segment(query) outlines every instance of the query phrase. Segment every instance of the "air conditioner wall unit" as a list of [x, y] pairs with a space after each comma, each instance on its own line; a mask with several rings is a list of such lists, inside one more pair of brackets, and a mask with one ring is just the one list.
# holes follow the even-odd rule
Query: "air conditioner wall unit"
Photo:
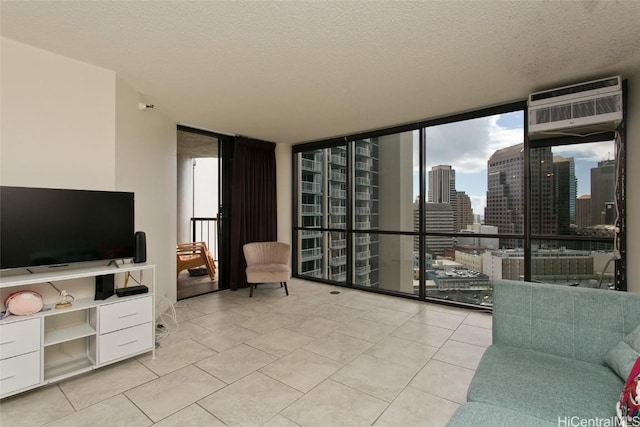
[[547, 136], [576, 135], [583, 135], [606, 131], [614, 131], [623, 118], [622, 107], [622, 82], [620, 76], [616, 76], [529, 94], [528, 102], [528, 131], [530, 139], [543, 138]]

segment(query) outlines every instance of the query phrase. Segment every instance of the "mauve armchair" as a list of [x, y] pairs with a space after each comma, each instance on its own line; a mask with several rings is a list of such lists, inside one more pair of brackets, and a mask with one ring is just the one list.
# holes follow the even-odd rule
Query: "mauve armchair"
[[243, 250], [247, 265], [246, 272], [247, 280], [250, 285], [250, 297], [252, 297], [254, 288], [261, 283], [280, 283], [281, 287], [284, 287], [286, 295], [288, 296], [287, 282], [290, 278], [291, 270], [288, 263], [291, 250], [290, 245], [282, 242], [255, 242], [244, 244]]

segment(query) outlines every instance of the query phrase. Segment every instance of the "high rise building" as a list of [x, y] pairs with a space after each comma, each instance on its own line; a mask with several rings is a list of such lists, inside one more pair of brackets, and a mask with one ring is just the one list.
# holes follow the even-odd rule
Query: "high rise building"
[[454, 214], [451, 205], [447, 203], [425, 203], [425, 232], [428, 234], [425, 238], [427, 252], [434, 256], [444, 255], [445, 250], [454, 248], [454, 238], [449, 236], [438, 236], [428, 235], [429, 232], [447, 232], [452, 233], [455, 231], [454, 226]]
[[607, 204], [615, 203], [615, 160], [606, 160], [598, 162], [597, 167], [591, 169], [591, 225], [612, 224], [611, 215], [607, 222]]
[[428, 197], [427, 202], [434, 203], [448, 203], [454, 206], [456, 201], [455, 170], [449, 165], [440, 165], [432, 167], [428, 174]]
[[[524, 147], [522, 143], [496, 151], [489, 159], [487, 171], [487, 197], [484, 218], [484, 224], [496, 226], [500, 234], [519, 234], [524, 232]], [[522, 243], [514, 239], [500, 239], [500, 246], [510, 248], [521, 246]]]
[[455, 230], [457, 231], [464, 230], [468, 225], [473, 225], [474, 221], [474, 216], [470, 197], [463, 191], [456, 191], [456, 200], [454, 216], [455, 220]]
[[[379, 229], [379, 182], [378, 178], [379, 164], [379, 146], [377, 137], [368, 139], [354, 141], [354, 156], [353, 172], [354, 198], [353, 227], [356, 230]], [[354, 261], [354, 283], [362, 286], [377, 287], [379, 282], [379, 247], [377, 235], [361, 233], [354, 235], [353, 243]]]
[[584, 195], [576, 198], [576, 224], [579, 230], [592, 225], [591, 220], [591, 195]]
[[571, 225], [576, 223], [576, 209], [577, 179], [575, 173], [575, 163], [573, 157], [553, 156], [554, 205], [557, 218], [557, 233], [564, 235], [571, 234]]
[[[496, 225], [500, 234], [522, 234], [524, 230], [524, 208], [525, 204], [524, 169], [524, 144], [517, 144], [497, 151], [489, 158], [488, 163], [487, 204], [485, 210], [485, 225]], [[529, 154], [530, 184], [530, 206], [531, 231], [535, 234], [555, 234], [557, 229], [556, 218], [554, 207], [553, 155], [550, 147], [531, 149]], [[500, 239], [500, 245], [504, 248], [513, 248], [522, 246], [523, 242], [519, 239]]]
[[[331, 228], [346, 231], [347, 221], [347, 151], [345, 145], [331, 148], [307, 151], [300, 153], [299, 172], [299, 193], [300, 202], [299, 225], [306, 227]], [[336, 231], [327, 232], [312, 230], [301, 230], [299, 238], [300, 255], [298, 269], [301, 275], [344, 282], [347, 278], [347, 240], [346, 232]], [[353, 225], [354, 229], [375, 229], [377, 225], [377, 142], [373, 140], [362, 140], [354, 142], [354, 162], [353, 166], [354, 200]], [[356, 234], [353, 242], [355, 263], [354, 268], [355, 283], [365, 286], [377, 286], [377, 272], [376, 263], [371, 260], [377, 257], [377, 239], [369, 234]]]
[[455, 170], [449, 165], [440, 165], [432, 167], [428, 174], [428, 187], [427, 202], [432, 203], [446, 203], [451, 205], [454, 217], [454, 224], [457, 223], [456, 217], [457, 211], [457, 196], [455, 184]]
[[530, 158], [529, 166], [530, 170], [530, 201], [529, 206], [531, 214], [531, 232], [535, 234], [552, 235], [557, 234], [557, 220], [554, 191], [555, 180], [554, 173], [553, 155], [551, 147], [544, 147], [530, 150], [529, 154]]

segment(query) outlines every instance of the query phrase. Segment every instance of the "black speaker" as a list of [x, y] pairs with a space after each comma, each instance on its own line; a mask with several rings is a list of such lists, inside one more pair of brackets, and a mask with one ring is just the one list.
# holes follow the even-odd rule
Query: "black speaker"
[[103, 300], [108, 298], [114, 294], [114, 274], [109, 274], [105, 275], [100, 275], [95, 277], [95, 300]]
[[139, 231], [135, 233], [135, 254], [133, 262], [136, 263], [142, 263], [146, 262], [147, 258], [146, 249], [146, 236], [145, 232]]

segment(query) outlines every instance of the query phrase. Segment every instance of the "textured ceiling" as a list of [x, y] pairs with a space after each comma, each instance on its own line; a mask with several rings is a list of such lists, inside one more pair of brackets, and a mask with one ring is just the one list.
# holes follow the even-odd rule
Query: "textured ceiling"
[[217, 131], [288, 143], [308, 141], [436, 117], [525, 98], [531, 91], [617, 74], [625, 77], [640, 71], [640, 1], [503, 2], [453, 2], [339, 1], [335, 2], [109, 1], [3, 1], [1, 5], [1, 32], [3, 36], [115, 71], [145, 96], [145, 100], [180, 123]]

